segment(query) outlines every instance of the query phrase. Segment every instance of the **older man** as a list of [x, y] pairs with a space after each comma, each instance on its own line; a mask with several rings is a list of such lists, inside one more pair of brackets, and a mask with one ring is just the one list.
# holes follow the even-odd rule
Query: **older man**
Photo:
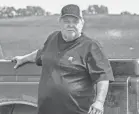
[[[61, 15], [59, 19], [60, 31], [56, 31], [49, 35], [46, 42], [42, 48], [24, 56], [18, 56], [13, 59], [17, 61], [15, 68], [24, 63], [29, 61], [32, 62], [36, 62], [36, 64], [42, 66], [42, 72], [39, 85], [38, 96], [38, 114], [88, 114], [86, 113], [93, 114], [103, 114], [103, 108], [108, 89], [109, 82], [114, 80], [112, 71], [109, 62], [107, 58], [104, 54], [101, 47], [98, 42], [89, 38], [84, 34], [82, 33], [82, 29], [84, 24], [84, 20], [81, 12], [79, 6], [72, 4], [70, 4], [63, 7], [61, 11]], [[97, 89], [95, 89], [95, 84], [96, 86]]]

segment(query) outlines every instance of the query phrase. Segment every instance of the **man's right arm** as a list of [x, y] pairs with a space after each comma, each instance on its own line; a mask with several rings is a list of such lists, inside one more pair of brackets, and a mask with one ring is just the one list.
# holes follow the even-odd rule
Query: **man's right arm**
[[15, 69], [19, 67], [21, 65], [27, 62], [35, 62], [36, 61], [36, 57], [38, 52], [38, 50], [36, 50], [31, 53], [27, 54], [23, 56], [17, 56], [12, 59], [13, 63], [15, 60], [16, 64], [14, 67]]
[[[17, 68], [21, 65], [27, 62], [34, 62], [37, 64], [35, 65], [42, 66], [41, 56], [46, 47], [48, 43], [49, 41], [50, 43], [50, 39], [55, 38], [55, 37], [59, 32], [60, 31], [55, 31], [57, 32], [54, 32], [50, 35], [48, 37], [42, 48], [41, 48], [38, 50], [36, 50], [31, 53], [21, 56], [17, 56], [12, 59], [12, 61], [16, 61], [16, 64], [14, 68]], [[53, 35], [55, 36], [52, 36]]]
[[31, 53], [27, 54], [23, 56], [23, 62], [35, 62], [36, 57], [38, 50], [36, 50]]

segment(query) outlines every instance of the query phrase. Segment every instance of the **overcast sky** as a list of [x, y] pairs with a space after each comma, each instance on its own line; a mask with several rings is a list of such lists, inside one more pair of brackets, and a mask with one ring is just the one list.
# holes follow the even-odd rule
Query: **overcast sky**
[[67, 4], [76, 4], [80, 6], [82, 10], [87, 8], [89, 4], [90, 5], [95, 5], [93, 4], [103, 5], [107, 6], [109, 9], [109, 13], [118, 14], [122, 11], [128, 11], [132, 13], [138, 13], [139, 15], [139, 0], [0, 0], [0, 6], [15, 6], [13, 7], [17, 8], [21, 7], [22, 8], [28, 5], [38, 5], [45, 9], [47, 11], [49, 11], [53, 13], [60, 13], [60, 11], [61, 7], [62, 7]]

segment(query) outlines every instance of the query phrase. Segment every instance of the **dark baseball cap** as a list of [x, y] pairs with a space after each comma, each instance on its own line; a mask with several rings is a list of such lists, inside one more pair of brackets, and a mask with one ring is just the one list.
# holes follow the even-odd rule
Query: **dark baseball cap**
[[64, 6], [61, 11], [61, 17], [63, 17], [69, 15], [74, 16], [78, 18], [82, 18], [82, 13], [79, 7], [80, 6], [78, 6], [74, 4], [71, 4]]

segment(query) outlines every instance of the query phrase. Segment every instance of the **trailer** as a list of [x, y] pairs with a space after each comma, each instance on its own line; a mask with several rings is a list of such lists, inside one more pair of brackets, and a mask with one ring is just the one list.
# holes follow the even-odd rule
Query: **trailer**
[[[35, 114], [37, 107], [37, 103], [38, 87], [41, 71], [41, 67], [35, 65], [35, 63], [27, 63], [23, 65], [17, 69], [14, 69], [14, 67], [15, 63], [10, 60], [0, 60], [0, 114]], [[115, 81], [110, 83], [109, 90], [106, 99], [104, 107], [104, 114], [139, 114], [139, 60], [137, 59], [109, 59], [111, 64], [115, 80]]]

